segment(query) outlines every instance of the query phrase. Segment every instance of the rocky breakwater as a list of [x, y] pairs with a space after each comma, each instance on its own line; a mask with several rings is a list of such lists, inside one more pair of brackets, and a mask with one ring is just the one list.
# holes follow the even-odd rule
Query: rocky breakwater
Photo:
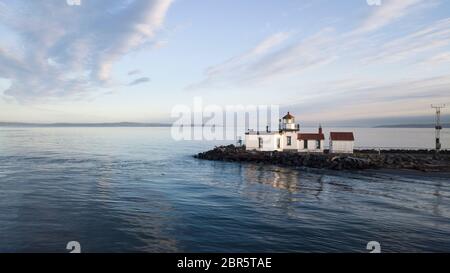
[[233, 162], [247, 162], [263, 164], [270, 164], [284, 166], [297, 167], [320, 168], [338, 170], [350, 170], [379, 169], [383, 168], [390, 169], [410, 169], [424, 171], [450, 171], [450, 151], [445, 151], [438, 154], [432, 151], [424, 150], [411, 151], [409, 150], [390, 150], [386, 151], [364, 150], [356, 150], [354, 154], [345, 155], [322, 153], [324, 154], [310, 153], [284, 152], [270, 152], [246, 151], [244, 147], [237, 147], [233, 145], [216, 147], [212, 150], [198, 154], [193, 157], [200, 159]]

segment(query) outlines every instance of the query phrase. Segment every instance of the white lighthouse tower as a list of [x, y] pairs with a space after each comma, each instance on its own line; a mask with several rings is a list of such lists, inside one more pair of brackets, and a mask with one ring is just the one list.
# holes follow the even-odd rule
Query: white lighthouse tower
[[295, 117], [288, 112], [280, 121], [280, 132], [298, 132], [300, 129], [299, 124], [296, 124], [295, 121]]
[[281, 136], [281, 142], [283, 149], [283, 150], [290, 151], [297, 151], [298, 149], [298, 145], [297, 136], [300, 130], [300, 125], [295, 123], [295, 117], [288, 112], [287, 113], [280, 121], [279, 132]]

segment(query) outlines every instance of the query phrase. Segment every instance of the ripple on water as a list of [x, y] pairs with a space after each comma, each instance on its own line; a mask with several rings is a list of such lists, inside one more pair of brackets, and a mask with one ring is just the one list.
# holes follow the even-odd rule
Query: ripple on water
[[0, 251], [47, 251], [64, 252], [67, 241], [78, 240], [85, 251], [100, 252], [174, 252], [178, 251], [201, 252], [311, 252], [365, 252], [367, 241], [376, 240], [381, 242], [383, 251], [450, 251], [450, 184], [447, 178], [376, 172], [340, 172], [313, 170], [296, 170], [264, 165], [203, 161], [192, 158], [192, 154], [211, 148], [215, 143], [177, 142], [170, 140], [170, 131], [166, 128], [115, 128], [105, 129], [41, 128], [7, 132], [0, 130], [1, 153], [0, 158], [0, 233], [8, 236], [0, 236]]

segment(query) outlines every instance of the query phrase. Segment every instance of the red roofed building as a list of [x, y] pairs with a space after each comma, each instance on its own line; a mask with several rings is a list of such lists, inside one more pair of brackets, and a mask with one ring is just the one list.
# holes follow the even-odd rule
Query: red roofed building
[[331, 132], [330, 135], [330, 153], [353, 153], [354, 147], [354, 140], [355, 140], [353, 132]]
[[318, 132], [319, 133], [298, 133], [297, 138], [299, 142], [298, 147], [298, 151], [301, 152], [317, 152], [321, 153], [323, 152], [324, 144], [324, 139], [325, 139], [324, 135], [322, 131], [322, 127], [320, 125]]
[[270, 131], [268, 126], [265, 131], [257, 131], [249, 130], [245, 135], [245, 144], [246, 150], [250, 150], [268, 152], [274, 151], [285, 152], [323, 153], [325, 137], [321, 125], [316, 133], [312, 132], [301, 132], [299, 124], [295, 124], [295, 117], [289, 112], [279, 120], [280, 123], [277, 131]]

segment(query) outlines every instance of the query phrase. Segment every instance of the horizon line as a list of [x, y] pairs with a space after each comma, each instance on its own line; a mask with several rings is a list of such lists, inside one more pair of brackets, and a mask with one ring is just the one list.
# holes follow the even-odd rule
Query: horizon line
[[[163, 122], [130, 122], [126, 121], [118, 122], [8, 122], [0, 121], [0, 127], [48, 127], [170, 127], [174, 124]], [[379, 124], [375, 125], [365, 124], [364, 125], [358, 124], [343, 124], [339, 125], [335, 124], [327, 127], [343, 127], [366, 128], [434, 128], [435, 124], [430, 122], [419, 122], [417, 123], [408, 123], [386, 124]], [[186, 124], [183, 126], [200, 127], [208, 127], [208, 125], [201, 124]], [[311, 128], [316, 126], [307, 123], [302, 127]], [[445, 122], [441, 124], [446, 127], [450, 127], [450, 122]], [[210, 126], [215, 126], [224, 127], [223, 125], [209, 125]]]

